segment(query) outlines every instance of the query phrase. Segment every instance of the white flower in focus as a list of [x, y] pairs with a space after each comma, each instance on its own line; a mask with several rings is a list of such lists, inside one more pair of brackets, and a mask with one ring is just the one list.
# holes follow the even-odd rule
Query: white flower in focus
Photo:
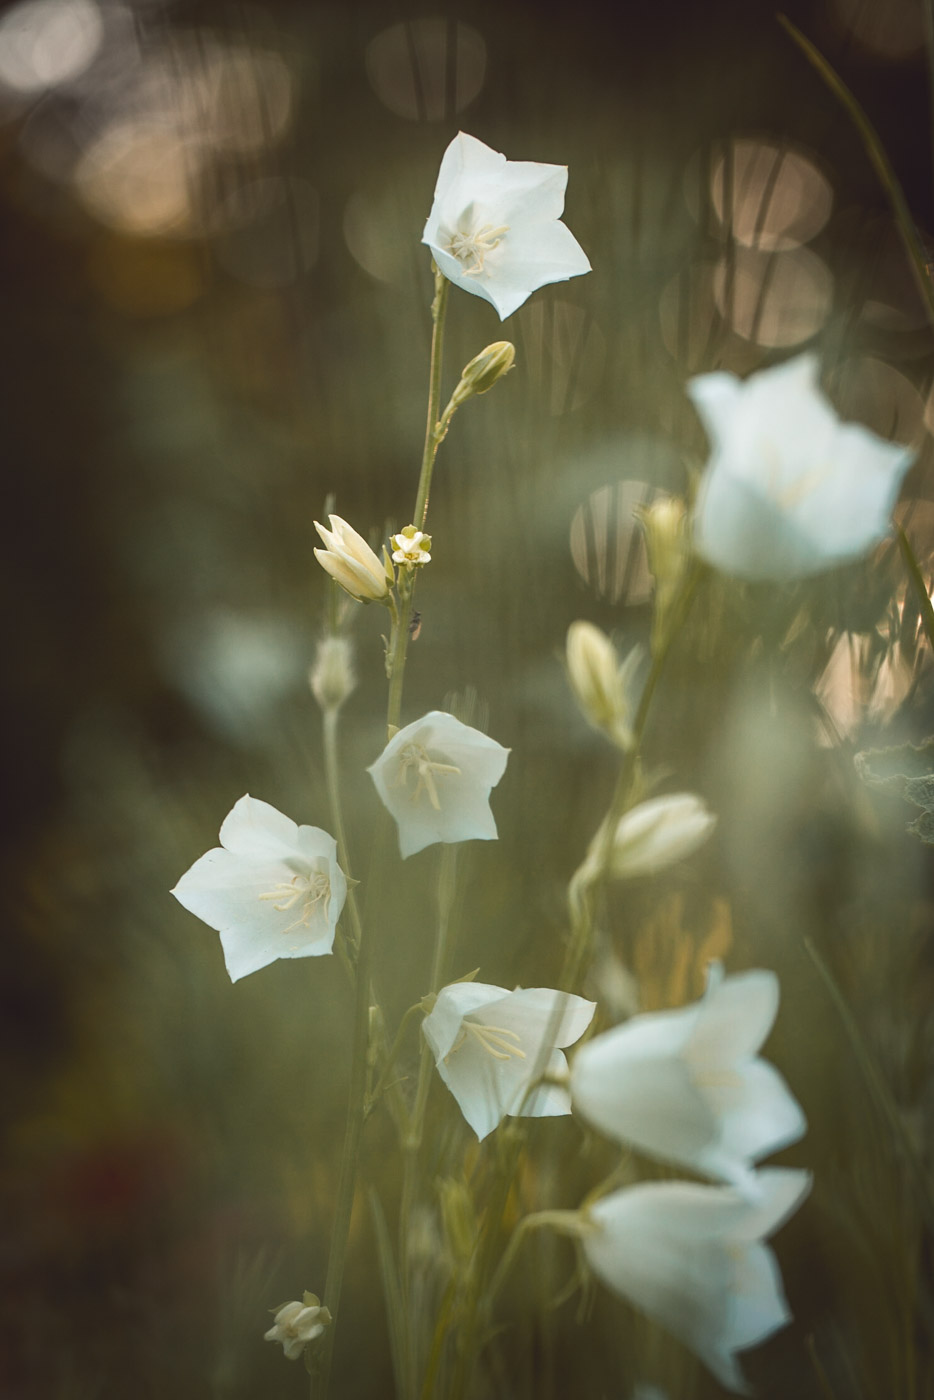
[[496, 824], [489, 806], [489, 794], [505, 772], [509, 750], [479, 731], [468, 726], [446, 712], [433, 711], [395, 733], [380, 756], [368, 769], [381, 799], [397, 823], [401, 856], [405, 858], [436, 842], [449, 843], [472, 839], [492, 840], [497, 838]]
[[315, 527], [326, 548], [312, 551], [319, 563], [352, 597], [364, 602], [385, 600], [390, 589], [384, 564], [360, 535], [346, 522], [332, 513], [329, 517], [331, 530], [314, 521]]
[[607, 1136], [666, 1162], [676, 1163], [750, 1191], [757, 1180], [750, 1164], [800, 1138], [807, 1128], [803, 1112], [777, 1071], [757, 1054], [773, 1026], [780, 991], [775, 974], [761, 969], [723, 978], [720, 964], [712, 964], [706, 994], [699, 1002], [676, 1010], [640, 1015], [592, 1039], [574, 1057], [570, 1085], [573, 1108]]
[[732, 1188], [704, 1186], [680, 1182], [639, 1184], [604, 1197], [586, 1211], [591, 1228], [582, 1235], [582, 1247], [591, 1267], [604, 1283], [677, 1337], [698, 1356], [725, 1387], [737, 1393], [750, 1393], [734, 1354], [759, 1343], [791, 1320], [777, 1261], [764, 1242], [801, 1203], [810, 1188], [810, 1175], [803, 1171], [772, 1169], [760, 1172], [757, 1200], [750, 1202]]
[[212, 849], [193, 864], [172, 891], [181, 904], [220, 933], [227, 969], [233, 982], [279, 959], [330, 954], [347, 889], [346, 879], [338, 864], [336, 843], [329, 834], [315, 827], [297, 825], [272, 806], [246, 795], [237, 802], [220, 827], [221, 847]]
[[393, 547], [393, 562], [410, 566], [419, 566], [431, 561], [431, 537], [418, 529], [413, 524], [391, 537], [391, 543]]
[[916, 455], [911, 449], [882, 440], [860, 424], [842, 422], [818, 387], [818, 360], [807, 353], [741, 381], [725, 371], [703, 375], [689, 381], [688, 391], [714, 447], [698, 492], [693, 527], [695, 549], [704, 559], [725, 573], [752, 580], [788, 581], [858, 558], [886, 536], [902, 479]]
[[[608, 873], [619, 879], [653, 874], [691, 855], [704, 844], [711, 834], [717, 820], [700, 797], [691, 793], [675, 793], [648, 800], [627, 811], [619, 821], [613, 839], [609, 860]], [[602, 839], [602, 832], [598, 832], [592, 845], [589, 859], [594, 860]]]
[[508, 1115], [549, 1116], [570, 1114], [571, 1104], [567, 1089], [559, 1085], [544, 1084], [529, 1092], [532, 1083], [546, 1074], [566, 1079], [567, 1063], [561, 1049], [578, 1040], [592, 1019], [596, 1004], [575, 995], [544, 988], [507, 990], [495, 985], [461, 981], [443, 988], [421, 1028], [434, 1055], [439, 1075], [454, 1095], [465, 1118], [481, 1141]]
[[460, 132], [444, 152], [431, 209], [421, 241], [430, 247], [439, 270], [457, 286], [492, 303], [503, 321], [540, 287], [591, 271], [589, 260], [567, 227], [560, 221], [567, 182], [567, 167], [531, 162], [511, 162], [472, 136]]
[[320, 1336], [331, 1321], [330, 1310], [321, 1306], [316, 1296], [306, 1292], [303, 1302], [294, 1301], [286, 1304], [276, 1311], [273, 1325], [264, 1335], [265, 1340], [282, 1343], [286, 1359], [297, 1360], [307, 1344]]

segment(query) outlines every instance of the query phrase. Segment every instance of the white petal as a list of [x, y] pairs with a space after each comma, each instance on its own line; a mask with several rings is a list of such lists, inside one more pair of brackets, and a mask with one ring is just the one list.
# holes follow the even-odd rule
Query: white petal
[[472, 981], [452, 984], [445, 987], [439, 992], [432, 1010], [422, 1023], [422, 1030], [435, 1056], [437, 1062], [447, 1055], [459, 1034], [461, 1023], [465, 1015], [481, 1007], [501, 1000], [510, 993], [504, 988]]
[[[808, 1127], [803, 1112], [782, 1078], [774, 1068], [763, 1060], [757, 1059], [732, 1071], [730, 1077], [703, 1087], [705, 1098], [720, 1120], [718, 1152], [721, 1158], [721, 1174], [729, 1179], [733, 1174], [726, 1164], [730, 1161], [744, 1163], [754, 1162], [783, 1148], [802, 1137]], [[711, 1171], [712, 1161], [705, 1165]]]
[[729, 976], [709, 987], [699, 1006], [699, 1014], [690, 1036], [688, 1055], [694, 1061], [711, 1065], [728, 1065], [753, 1055], [760, 1049], [773, 1026], [779, 1003], [779, 983], [775, 974], [767, 970], [754, 970]]
[[693, 541], [698, 555], [723, 573], [754, 581], [784, 582], [805, 576], [825, 566], [812, 543], [791, 518], [776, 509], [774, 503], [759, 491], [727, 470], [718, 458], [713, 458], [699, 488], [693, 522]]
[[251, 860], [286, 860], [290, 857], [301, 857], [296, 823], [268, 803], [246, 795], [239, 799], [223, 822], [220, 831], [220, 844], [235, 855]]
[[760, 1170], [757, 1174], [758, 1193], [755, 1200], [746, 1203], [733, 1229], [734, 1237], [741, 1240], [752, 1240], [770, 1237], [799, 1208], [811, 1190], [812, 1178], [808, 1171], [775, 1167]]
[[590, 1024], [597, 1004], [576, 995], [546, 988], [518, 988], [506, 996], [496, 1008], [494, 1018], [496, 1022], [516, 1032], [521, 1038], [523, 1046], [535, 1047], [536, 1053], [546, 1037], [551, 1046], [567, 1047], [577, 1041]]

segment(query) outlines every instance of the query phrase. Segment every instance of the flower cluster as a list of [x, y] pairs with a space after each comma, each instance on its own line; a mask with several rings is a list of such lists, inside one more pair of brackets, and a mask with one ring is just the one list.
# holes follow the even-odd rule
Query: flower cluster
[[569, 1077], [572, 1108], [607, 1136], [656, 1158], [730, 1184], [724, 1188], [677, 1182], [649, 1183], [617, 1191], [586, 1209], [582, 1243], [591, 1267], [612, 1288], [684, 1340], [729, 1389], [745, 1389], [734, 1354], [769, 1335], [789, 1319], [775, 1258], [762, 1242], [802, 1202], [811, 1182], [806, 1172], [777, 1169], [755, 1173], [753, 1163], [801, 1137], [806, 1127], [803, 1113], [778, 1073], [757, 1054], [771, 1028], [778, 1008], [778, 982], [771, 972], [753, 971], [727, 978], [714, 964], [703, 1001], [677, 1010], [639, 1016], [591, 1040], [576, 1054]]

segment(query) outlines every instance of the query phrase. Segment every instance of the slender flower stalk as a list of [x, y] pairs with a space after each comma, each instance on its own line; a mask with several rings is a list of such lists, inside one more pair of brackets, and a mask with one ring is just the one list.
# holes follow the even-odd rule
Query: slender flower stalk
[[[443, 353], [443, 342], [449, 286], [447, 279], [435, 268], [435, 292], [431, 310], [433, 324], [430, 363], [427, 420], [421, 467], [413, 519], [416, 529], [423, 530], [426, 523], [432, 472], [437, 450], [446, 430], [439, 425]], [[401, 568], [399, 572], [399, 607], [393, 618], [389, 659], [389, 692], [387, 708], [387, 728], [389, 738], [398, 729], [400, 720], [405, 667], [417, 570]]]

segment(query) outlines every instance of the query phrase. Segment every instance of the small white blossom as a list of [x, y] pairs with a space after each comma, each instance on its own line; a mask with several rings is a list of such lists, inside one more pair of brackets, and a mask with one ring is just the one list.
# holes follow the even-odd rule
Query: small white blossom
[[567, 182], [567, 167], [524, 161], [514, 163], [473, 137], [460, 132], [444, 153], [436, 186], [433, 205], [421, 241], [430, 247], [439, 270], [457, 286], [492, 303], [502, 320], [512, 314], [537, 288], [591, 271], [589, 260], [567, 227], [560, 221]]
[[680, 1009], [640, 1015], [594, 1038], [577, 1053], [572, 1064], [571, 1091], [573, 1107], [604, 1134], [650, 1155], [752, 1191], [756, 1180], [750, 1164], [798, 1139], [807, 1128], [803, 1112], [777, 1071], [757, 1055], [773, 1024], [779, 1001], [779, 983], [774, 973], [758, 969], [722, 979], [721, 965], [713, 963], [704, 999]]
[[395, 733], [380, 756], [368, 769], [381, 799], [397, 823], [401, 856], [405, 858], [436, 842], [449, 843], [472, 839], [492, 840], [497, 838], [496, 824], [489, 806], [489, 794], [505, 772], [509, 750], [479, 731], [468, 726], [446, 712], [433, 711]]
[[264, 1335], [264, 1340], [282, 1343], [286, 1359], [297, 1360], [307, 1344], [320, 1336], [331, 1321], [330, 1310], [321, 1306], [316, 1296], [306, 1292], [302, 1302], [293, 1301], [286, 1304], [276, 1311], [273, 1325]]
[[903, 476], [915, 458], [912, 450], [883, 440], [859, 424], [842, 422], [819, 389], [817, 357], [807, 353], [741, 380], [723, 371], [691, 379], [688, 389], [714, 447], [698, 492], [693, 528], [695, 549], [707, 561], [725, 573], [752, 580], [790, 581], [860, 557], [886, 536]]
[[389, 595], [389, 582], [384, 565], [367, 543], [348, 523], [332, 513], [329, 517], [330, 530], [315, 521], [315, 527], [326, 548], [313, 551], [318, 562], [351, 596], [361, 601], [384, 601]]
[[412, 566], [419, 566], [431, 561], [431, 537], [410, 524], [399, 533], [392, 536], [391, 541], [393, 548], [392, 562]]
[[543, 1084], [529, 1092], [534, 1081], [544, 1076], [567, 1078], [567, 1062], [560, 1048], [574, 1043], [584, 1033], [593, 1016], [595, 1004], [575, 995], [544, 988], [517, 989], [511, 993], [502, 987], [474, 982], [459, 982], [443, 988], [421, 1028], [434, 1055], [439, 1074], [456, 1099], [466, 1120], [482, 1141], [506, 1115], [549, 1116], [569, 1114], [572, 1105], [566, 1088], [557, 1084]]
[[582, 1247], [592, 1269], [608, 1286], [676, 1336], [699, 1357], [725, 1387], [741, 1394], [749, 1391], [734, 1354], [763, 1341], [791, 1319], [775, 1254], [763, 1243], [798, 1207], [810, 1188], [810, 1175], [802, 1171], [772, 1169], [760, 1172], [758, 1197], [752, 1202], [733, 1189], [676, 1182], [645, 1183], [609, 1194], [586, 1211], [590, 1227], [582, 1235]]
[[[701, 798], [691, 793], [676, 793], [649, 799], [626, 812], [617, 824], [610, 850], [608, 871], [613, 877], [622, 879], [653, 874], [691, 855], [704, 844], [712, 832], [717, 820]], [[597, 874], [597, 857], [603, 841], [602, 828], [593, 839], [587, 865]]]
[[237, 802], [220, 827], [220, 845], [197, 860], [171, 891], [182, 905], [220, 933], [227, 968], [232, 982], [279, 959], [330, 954], [347, 889], [346, 879], [338, 864], [336, 843], [328, 833], [315, 827], [297, 825], [272, 806], [246, 795]]

